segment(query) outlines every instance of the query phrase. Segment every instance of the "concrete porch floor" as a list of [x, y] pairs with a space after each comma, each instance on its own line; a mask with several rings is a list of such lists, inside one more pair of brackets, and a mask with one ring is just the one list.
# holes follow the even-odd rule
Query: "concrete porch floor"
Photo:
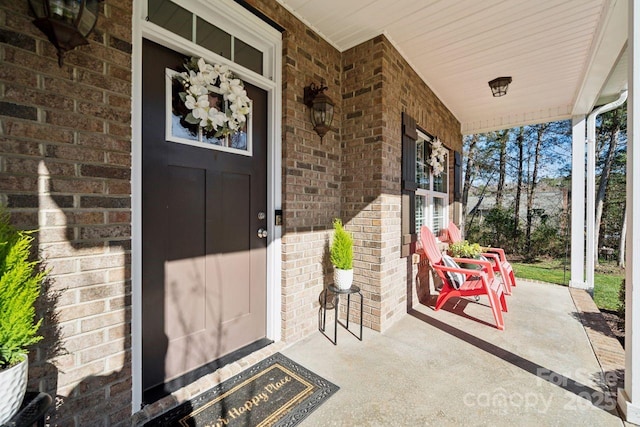
[[[611, 380], [611, 372], [603, 373], [567, 287], [519, 280], [512, 296], [507, 297], [509, 312], [505, 314], [505, 331], [492, 327], [493, 319], [485, 296], [479, 302], [455, 299], [438, 312], [423, 304], [381, 334], [365, 328], [362, 342], [339, 326], [337, 347], [320, 332], [281, 351], [284, 355], [339, 386], [340, 390], [309, 415], [301, 426], [415, 426], [419, 425], [558, 426], [588, 425], [593, 426], [623, 426], [606, 383]], [[327, 332], [332, 338], [333, 316], [327, 314]], [[357, 322], [351, 329], [357, 333]]]

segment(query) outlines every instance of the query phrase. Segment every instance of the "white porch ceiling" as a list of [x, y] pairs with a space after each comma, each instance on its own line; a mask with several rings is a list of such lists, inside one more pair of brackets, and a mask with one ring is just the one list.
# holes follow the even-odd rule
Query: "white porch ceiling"
[[[627, 66], [623, 54], [627, 30], [627, 0], [328, 0], [277, 0], [338, 49], [344, 51], [383, 33], [460, 121], [463, 134], [473, 133], [527, 124], [568, 118], [573, 114], [587, 114], [599, 100], [612, 97], [626, 84], [626, 69], [615, 70], [616, 63]], [[498, 76], [512, 76], [513, 80], [505, 97], [493, 98], [487, 82]]]

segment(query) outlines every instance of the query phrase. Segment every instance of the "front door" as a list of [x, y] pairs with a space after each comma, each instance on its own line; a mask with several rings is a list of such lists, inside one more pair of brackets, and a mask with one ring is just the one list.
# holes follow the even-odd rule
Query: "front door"
[[167, 103], [167, 69], [181, 71], [186, 56], [146, 40], [143, 44], [143, 88], [142, 135], [143, 192], [142, 199], [143, 237], [142, 324], [143, 344], [143, 391], [156, 393], [159, 388], [241, 348], [265, 338], [266, 334], [266, 239], [256, 231], [266, 228], [267, 92], [245, 82], [245, 89], [252, 102], [251, 127], [251, 155], [168, 141], [165, 134]]

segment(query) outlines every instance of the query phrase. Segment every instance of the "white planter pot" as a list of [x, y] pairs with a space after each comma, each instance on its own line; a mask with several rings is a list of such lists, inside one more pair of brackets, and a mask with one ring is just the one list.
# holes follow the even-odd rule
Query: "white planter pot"
[[25, 356], [23, 361], [16, 365], [8, 369], [0, 370], [0, 424], [3, 424], [18, 412], [26, 391], [28, 374], [28, 358]]
[[352, 286], [353, 280], [353, 269], [349, 270], [344, 270], [334, 267], [334, 285], [340, 289], [348, 289]]

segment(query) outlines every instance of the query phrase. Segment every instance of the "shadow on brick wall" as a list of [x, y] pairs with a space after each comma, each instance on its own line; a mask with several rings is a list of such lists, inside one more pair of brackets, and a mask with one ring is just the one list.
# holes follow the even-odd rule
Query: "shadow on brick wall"
[[[34, 248], [38, 248], [43, 268], [52, 272], [42, 284], [42, 290], [36, 309], [43, 321], [41, 332], [44, 338], [30, 352], [29, 380], [28, 391], [45, 391], [55, 399], [48, 413], [48, 423], [58, 426], [89, 425], [114, 425], [127, 422], [131, 413], [131, 334], [129, 269], [130, 225], [112, 225], [110, 221], [119, 222], [129, 220], [130, 197], [118, 196], [111, 199], [124, 199], [121, 210], [104, 211], [114, 206], [108, 203], [102, 206], [100, 201], [108, 197], [91, 197], [95, 203], [88, 208], [81, 195], [55, 193], [63, 190], [55, 187], [59, 177], [51, 175], [57, 170], [55, 159], [44, 158], [38, 161], [38, 175], [32, 176], [38, 193], [31, 195], [7, 195], [5, 199], [12, 214], [12, 223], [23, 229], [38, 229], [34, 235]], [[102, 285], [106, 288], [111, 287], [118, 283], [116, 291], [103, 295], [81, 296], [81, 290], [87, 290], [90, 294]], [[99, 316], [114, 313], [121, 317], [114, 323], [100, 324]], [[113, 279], [111, 271], [124, 271], [122, 280]], [[121, 257], [116, 266], [108, 265], [108, 258]], [[82, 267], [83, 262], [96, 262], [86, 272]], [[96, 322], [96, 326], [85, 325], [85, 321]], [[93, 372], [106, 372], [97, 377]], [[124, 219], [117, 215], [125, 212]], [[81, 202], [74, 205], [74, 198]]]
[[[42, 319], [42, 324], [39, 331], [43, 338], [29, 355], [29, 389], [43, 391], [53, 396], [57, 395], [58, 375], [58, 367], [54, 364], [53, 359], [69, 354], [63, 346], [62, 330], [59, 324], [57, 310], [63, 290], [53, 288], [54, 280], [47, 275], [41, 285], [41, 293], [35, 305], [37, 317]], [[47, 271], [46, 263], [41, 263], [40, 268]]]

